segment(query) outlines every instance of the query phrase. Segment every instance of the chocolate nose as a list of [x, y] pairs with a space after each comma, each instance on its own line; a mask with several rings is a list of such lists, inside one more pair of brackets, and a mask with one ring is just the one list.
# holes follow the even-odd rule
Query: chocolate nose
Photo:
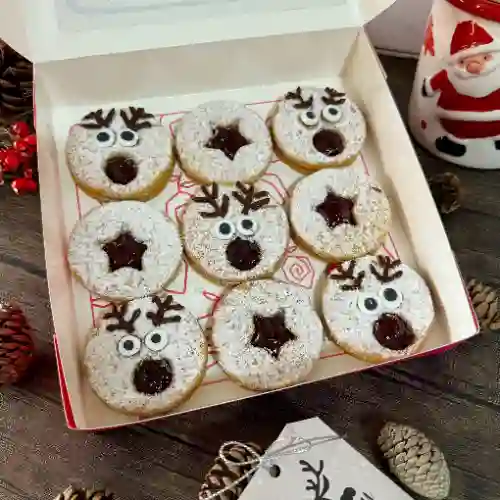
[[378, 319], [373, 326], [373, 335], [382, 346], [395, 351], [403, 350], [409, 347], [415, 343], [417, 339], [410, 324], [403, 318], [396, 314], [383, 313]]
[[173, 371], [171, 363], [166, 359], [155, 360], [151, 359], [143, 359], [137, 366], [134, 372], [133, 379], [134, 386], [139, 393], [150, 395], [157, 395], [165, 391], [172, 384], [173, 378]]
[[227, 246], [226, 253], [227, 261], [235, 268], [241, 271], [248, 271], [254, 269], [261, 261], [261, 248], [254, 240], [245, 240], [237, 237]]
[[313, 138], [313, 144], [317, 151], [328, 157], [333, 157], [337, 156], [343, 152], [345, 148], [345, 142], [343, 136], [339, 133], [333, 130], [326, 129], [322, 129], [315, 134]]
[[106, 161], [105, 170], [106, 175], [113, 183], [121, 185], [126, 185], [133, 181], [137, 177], [138, 169], [135, 160], [130, 157], [123, 155], [117, 155], [111, 157]]

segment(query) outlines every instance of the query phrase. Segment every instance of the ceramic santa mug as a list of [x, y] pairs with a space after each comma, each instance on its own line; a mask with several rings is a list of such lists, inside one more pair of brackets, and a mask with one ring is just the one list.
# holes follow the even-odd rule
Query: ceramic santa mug
[[428, 23], [425, 39], [417, 70], [409, 113], [410, 127], [414, 136], [419, 143], [434, 154], [459, 165], [477, 168], [492, 169], [500, 168], [500, 0], [435, 0]]

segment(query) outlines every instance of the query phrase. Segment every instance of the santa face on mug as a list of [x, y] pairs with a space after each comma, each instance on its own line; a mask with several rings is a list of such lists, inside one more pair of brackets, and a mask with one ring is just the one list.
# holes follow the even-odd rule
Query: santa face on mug
[[439, 96], [437, 102], [437, 115], [441, 125], [447, 135], [438, 138], [435, 144], [438, 151], [456, 157], [464, 156], [467, 151], [467, 140], [492, 138], [495, 149], [500, 150], [500, 73], [498, 69], [500, 64], [500, 44], [486, 30], [474, 21], [465, 21], [458, 24], [451, 41], [448, 67], [430, 78], [426, 78], [423, 83], [422, 92], [425, 97]]

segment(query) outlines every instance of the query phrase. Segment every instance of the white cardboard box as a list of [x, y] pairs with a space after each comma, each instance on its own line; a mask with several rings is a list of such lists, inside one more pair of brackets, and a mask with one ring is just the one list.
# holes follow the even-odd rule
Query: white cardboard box
[[[384, 249], [418, 268], [431, 286], [438, 313], [421, 353], [434, 351], [468, 338], [477, 332], [477, 324], [443, 228], [420, 167], [386, 83], [383, 71], [362, 27], [394, 0], [261, 0], [115, 0], [105, 2], [94, 0], [0, 0], [4, 15], [1, 21], [1, 37], [35, 61], [35, 96], [43, 223], [48, 279], [56, 335], [55, 342], [68, 427], [78, 429], [101, 429], [136, 423], [139, 418], [120, 414], [106, 407], [91, 391], [81, 370], [81, 354], [96, 314], [105, 306], [73, 279], [66, 263], [67, 238], [76, 220], [97, 204], [74, 186], [65, 163], [64, 147], [69, 127], [94, 107], [140, 105], [162, 116], [165, 124], [173, 125], [182, 113], [200, 103], [216, 98], [231, 98], [246, 103], [265, 116], [278, 96], [300, 84], [344, 87], [363, 109], [369, 124], [369, 139], [359, 161], [380, 181], [390, 197], [394, 215], [393, 228]], [[205, 324], [222, 289], [205, 281], [186, 265], [168, 289], [182, 298]], [[191, 399], [176, 411], [184, 412], [255, 395], [229, 381], [212, 361], [203, 383]], [[278, 277], [311, 289], [326, 265], [292, 245]], [[345, 354], [331, 343], [325, 343], [324, 354], [307, 381], [311, 382], [371, 367]], [[173, 216], [195, 187], [178, 169], [163, 193], [149, 203]], [[276, 160], [264, 180], [281, 196], [298, 175]]]

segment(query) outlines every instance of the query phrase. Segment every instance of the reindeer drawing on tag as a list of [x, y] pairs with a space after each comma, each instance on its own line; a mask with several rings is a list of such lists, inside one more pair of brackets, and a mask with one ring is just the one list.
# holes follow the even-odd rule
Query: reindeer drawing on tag
[[71, 128], [66, 149], [69, 165], [73, 175], [82, 188], [102, 194], [111, 199], [141, 199], [141, 194], [154, 186], [171, 169], [173, 160], [170, 133], [168, 129], [161, 126], [155, 116], [139, 107], [130, 107], [125, 109], [96, 110], [85, 115], [80, 122]]
[[222, 281], [240, 281], [272, 273], [283, 256], [289, 240], [289, 229], [286, 214], [281, 206], [272, 199], [268, 191], [260, 189], [255, 186], [237, 183], [235, 187], [223, 187], [217, 184], [203, 186], [188, 205], [182, 219], [186, 252], [196, 267], [200, 267], [205, 274]]
[[[312, 464], [305, 460], [300, 460], [299, 463], [302, 468], [302, 472], [310, 475], [306, 482], [305, 490], [312, 493], [311, 500], [337, 500], [337, 499], [327, 494], [330, 493], [331, 485], [331, 481], [324, 472], [325, 464], [323, 460], [320, 460], [316, 469]], [[359, 496], [355, 488], [348, 486], [344, 488], [342, 495], [338, 499], [339, 500], [375, 500], [371, 495], [365, 492], [360, 493]]]
[[334, 340], [351, 352], [373, 356], [391, 356], [410, 353], [423, 338], [434, 316], [434, 310], [429, 289], [421, 277], [412, 269], [401, 262], [388, 256], [380, 255], [376, 257], [368, 257], [332, 266], [327, 271], [327, 282], [323, 296], [323, 307], [326, 321]]

